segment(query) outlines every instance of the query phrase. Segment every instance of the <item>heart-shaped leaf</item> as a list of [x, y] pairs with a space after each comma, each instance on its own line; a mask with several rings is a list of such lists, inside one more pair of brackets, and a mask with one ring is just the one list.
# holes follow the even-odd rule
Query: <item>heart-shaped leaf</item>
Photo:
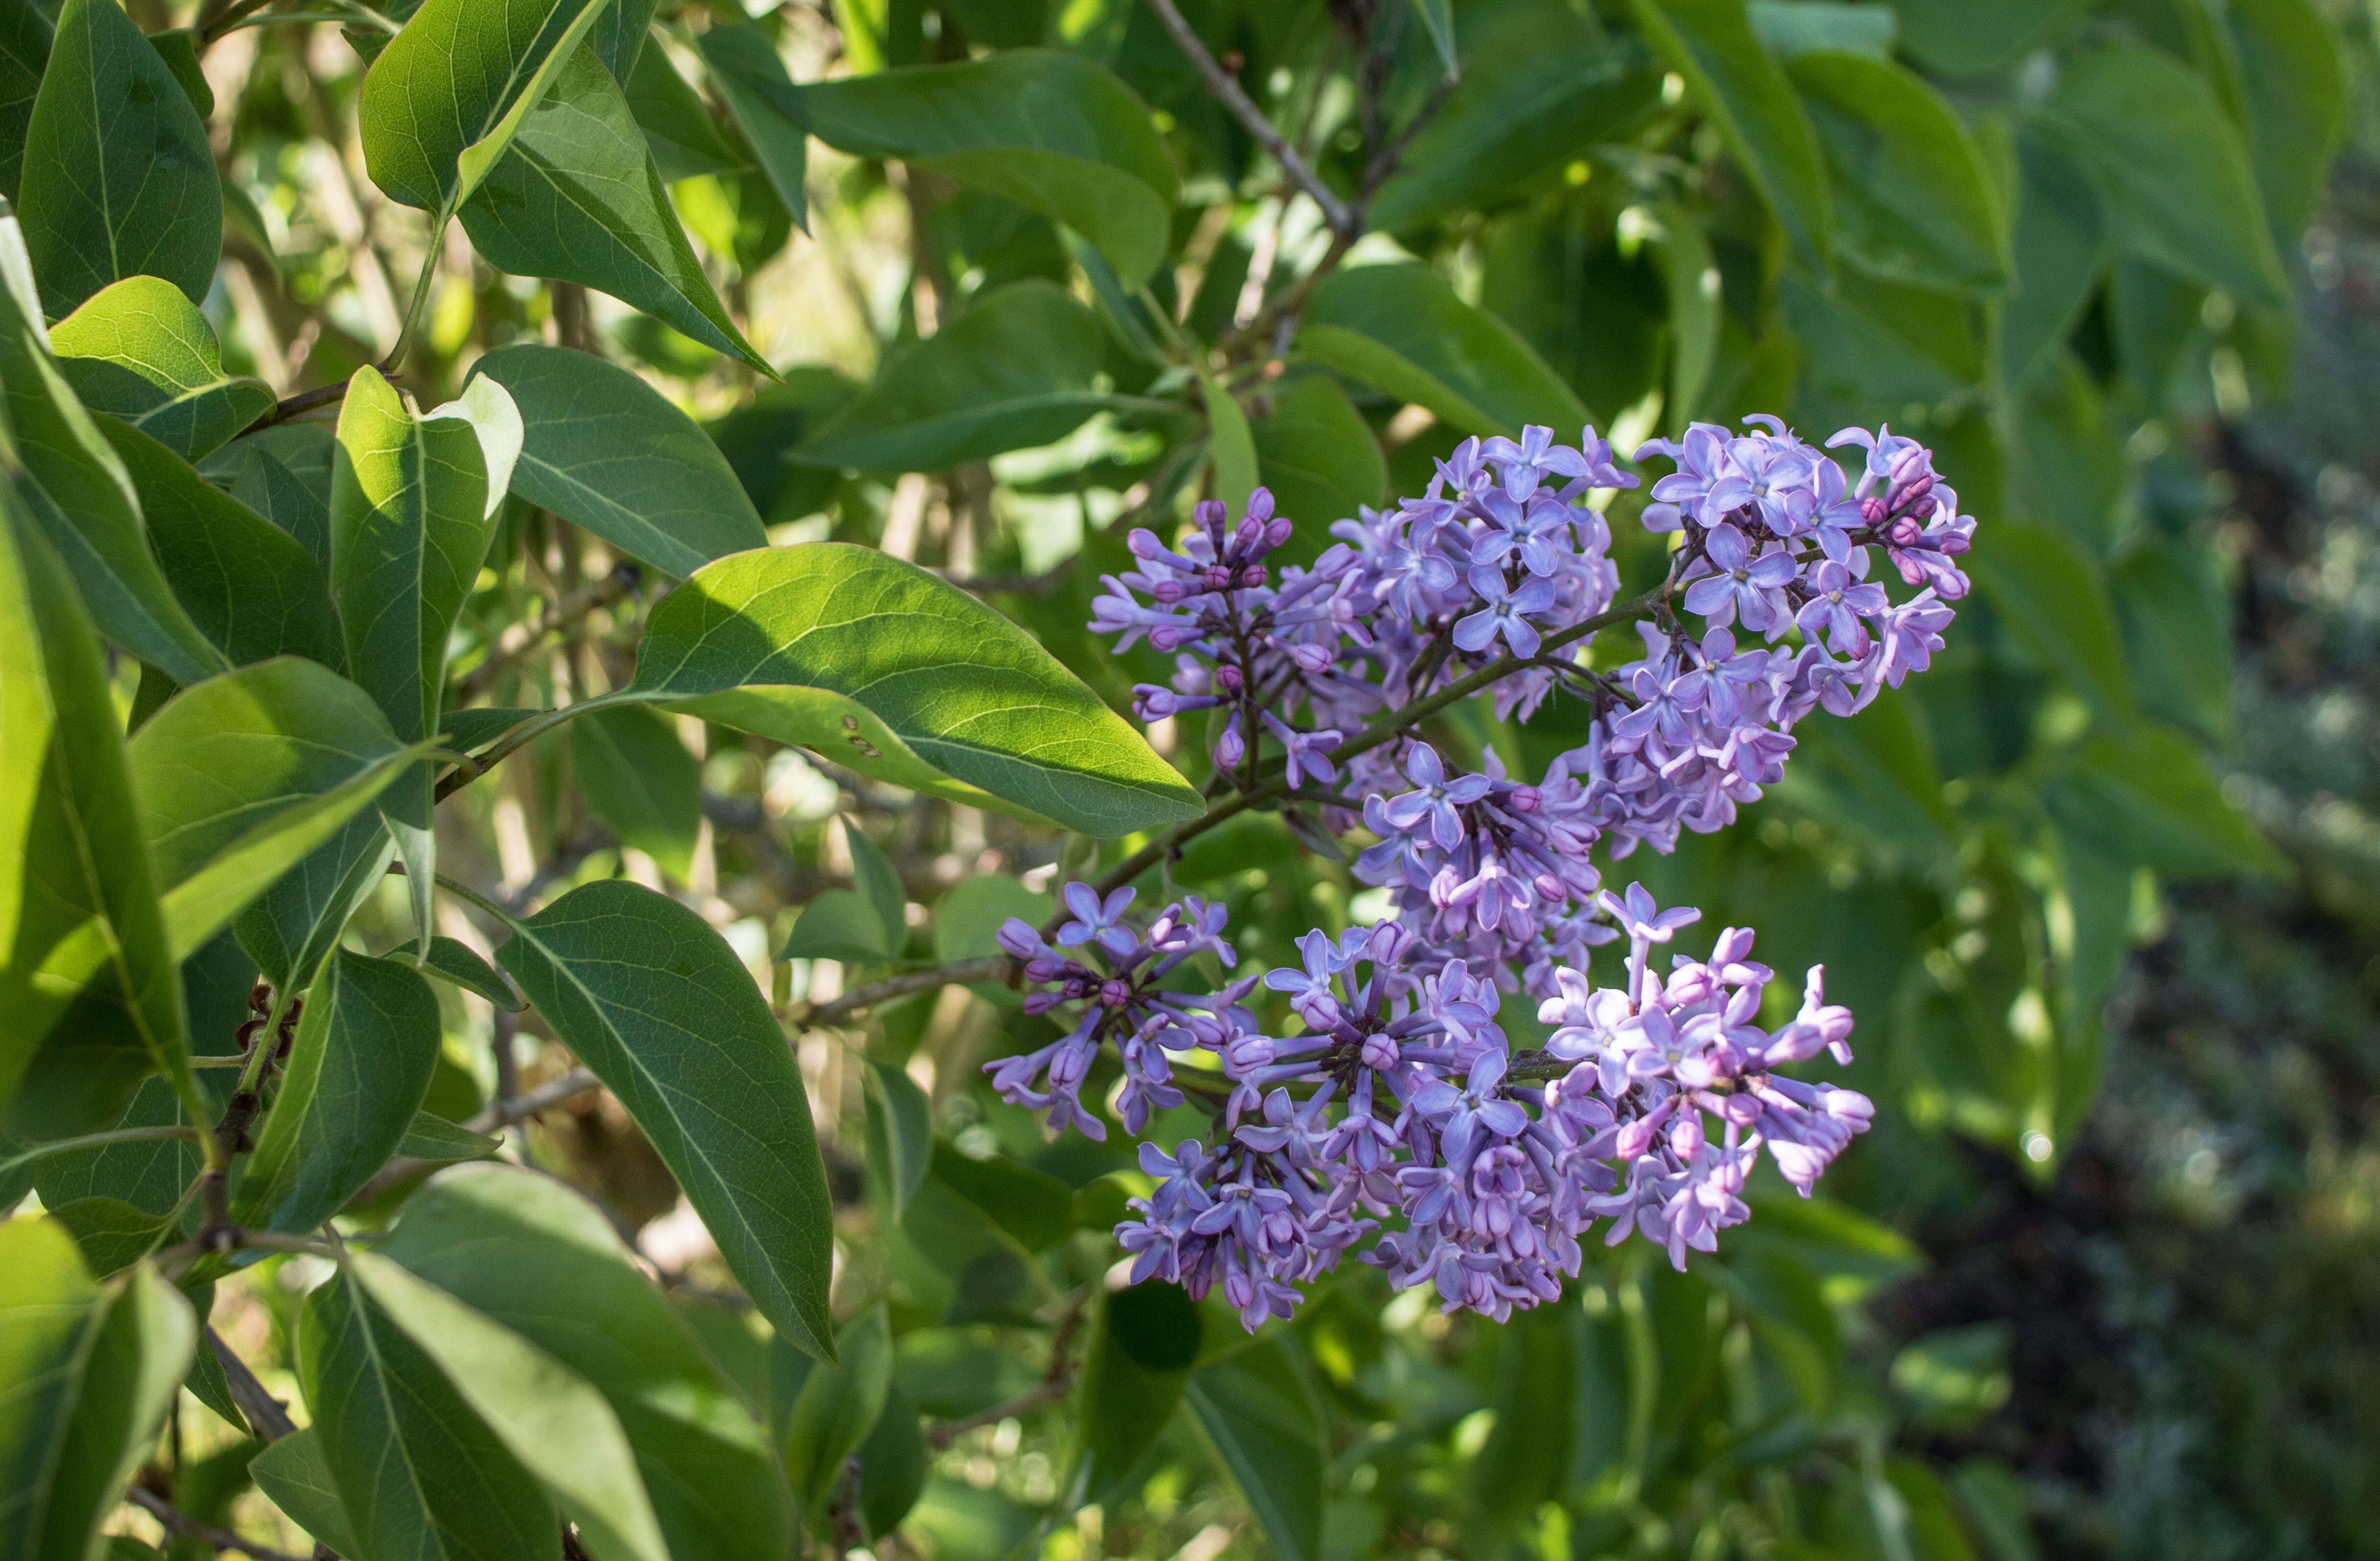
[[225, 373], [214, 331], [181, 289], [155, 276], [132, 276], [112, 284], [95, 294], [51, 330], [52, 345], [64, 374], [88, 409], [130, 423], [188, 461], [196, 462], [242, 431], [274, 405], [273, 393], [260, 379]]
[[653, 611], [628, 696], [680, 703], [707, 718], [818, 749], [861, 771], [941, 793], [1005, 804], [1086, 832], [1109, 837], [1196, 815], [1203, 800], [1128, 726], [1024, 631], [974, 598], [913, 564], [859, 546], [823, 543], [744, 553], [704, 568]]

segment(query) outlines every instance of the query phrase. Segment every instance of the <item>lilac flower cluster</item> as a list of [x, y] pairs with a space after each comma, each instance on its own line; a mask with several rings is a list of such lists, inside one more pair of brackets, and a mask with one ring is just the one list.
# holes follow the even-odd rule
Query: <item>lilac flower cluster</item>
[[[1143, 720], [1206, 711], [1220, 783], [1322, 804], [1336, 832], [1368, 831], [1354, 876], [1387, 890], [1392, 914], [1375, 926], [1300, 939], [1301, 968], [1261, 973], [1297, 1021], [1269, 1035], [1249, 1005], [1257, 974], [1199, 996], [1169, 988], [1195, 952], [1235, 967], [1220, 907], [1187, 898], [1140, 931], [1124, 920], [1133, 894], [1071, 884], [1056, 949], [1020, 921], [1002, 932], [1038, 1011], [1077, 1003], [1075, 1028], [1046, 1048], [990, 1065], [1002, 1094], [1103, 1138], [1080, 1093], [1104, 1044], [1123, 1063], [1112, 1108], [1132, 1133], [1194, 1094], [1215, 1110], [1215, 1141], [1139, 1151], [1157, 1187], [1118, 1230], [1138, 1279], [1160, 1276], [1201, 1295], [1219, 1283], [1249, 1327], [1291, 1312], [1302, 1286], [1354, 1251], [1402, 1287], [1434, 1282], [1444, 1304], [1501, 1316], [1557, 1295], [1596, 1219], [1611, 1243], [1636, 1230], [1683, 1261], [1749, 1214], [1742, 1193], [1762, 1148], [1803, 1193], [1871, 1116], [1863, 1095], [1780, 1073], [1823, 1051], [1848, 1064], [1851, 1014], [1827, 1003], [1815, 968], [1797, 1013], [1770, 1029], [1757, 1023], [1773, 973], [1751, 960], [1752, 932], [1727, 928], [1705, 958], [1653, 959], [1699, 911], [1658, 908], [1639, 884], [1613, 894], [1594, 862], [1725, 826], [1782, 772], [1798, 723], [1818, 710], [1847, 716], [1927, 663], [1968, 585], [1958, 565], [1974, 527], [1915, 441], [1851, 429], [1828, 442], [1864, 452], [1857, 475], [1764, 417], [1740, 435], [1706, 424], [1636, 452], [1670, 460], [1642, 514], [1648, 530], [1677, 535], [1661, 586], [1622, 607], [1597, 493], [1637, 486], [1591, 429], [1571, 448], [1543, 430], [1461, 446], [1418, 499], [1331, 526], [1338, 540], [1310, 568], [1266, 563], [1292, 531], [1260, 489], [1236, 524], [1208, 502], [1175, 547], [1135, 530], [1136, 571], [1106, 579], [1091, 627], [1175, 655], [1174, 678], [1135, 691]], [[1524, 720], [1560, 689], [1588, 702], [1586, 738], [1533, 783], [1508, 777], [1492, 751], [1468, 774], [1412, 735], [1405, 708], [1465, 680]], [[1516, 1055], [1497, 1021], [1505, 994], [1533, 998], [1550, 1038]], [[1644, 654], [1608, 670], [1588, 659], [1594, 631], [1634, 619]], [[1625, 940], [1624, 981], [1598, 987], [1588, 974], [1593, 948]], [[1900, 599], [1870, 575], [1876, 549], [1910, 592]]]

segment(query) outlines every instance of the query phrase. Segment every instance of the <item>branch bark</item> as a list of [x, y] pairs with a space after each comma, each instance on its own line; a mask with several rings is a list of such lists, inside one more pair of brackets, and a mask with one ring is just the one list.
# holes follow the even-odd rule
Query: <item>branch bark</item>
[[1332, 233], [1351, 238], [1361, 230], [1360, 213], [1332, 191], [1210, 53], [1172, 0], [1147, 0], [1178, 46], [1198, 70], [1211, 92], [1280, 165], [1293, 182], [1317, 203]]

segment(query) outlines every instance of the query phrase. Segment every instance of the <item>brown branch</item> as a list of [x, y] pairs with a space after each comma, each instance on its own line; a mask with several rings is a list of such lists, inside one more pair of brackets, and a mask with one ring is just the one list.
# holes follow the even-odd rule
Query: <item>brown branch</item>
[[251, 1542], [190, 1517], [162, 1497], [136, 1483], [128, 1490], [128, 1498], [155, 1517], [171, 1533], [190, 1535], [220, 1550], [232, 1550], [259, 1561], [305, 1561], [300, 1557]]
[[1042, 1383], [1018, 1397], [966, 1416], [933, 1423], [924, 1428], [923, 1436], [929, 1448], [939, 1451], [947, 1448], [966, 1433], [1027, 1413], [1067, 1396], [1076, 1373], [1070, 1347], [1087, 1313], [1091, 1290], [1087, 1287], [1076, 1293], [1052, 1332], [1050, 1361]]
[[519, 1096], [492, 1104], [462, 1124], [470, 1131], [483, 1133], [492, 1132], [531, 1117], [573, 1096], [600, 1086], [601, 1081], [589, 1070], [581, 1066]]
[[1308, 163], [1295, 150], [1207, 48], [1172, 0], [1147, 0], [1176, 43], [1202, 75], [1209, 90], [1305, 194], [1315, 200], [1332, 232], [1351, 238], [1361, 230], [1360, 214], [1329, 188]]
[[[241, 432], [243, 437], [294, 418], [316, 408], [343, 400], [350, 381], [344, 380], [336, 383], [297, 393], [283, 399]], [[390, 376], [399, 380], [403, 376]]]
[[1005, 953], [950, 963], [926, 970], [905, 973], [858, 986], [834, 998], [796, 1010], [788, 1019], [796, 1023], [822, 1023], [910, 993], [946, 984], [1007, 979], [1015, 962]]
[[224, 1373], [231, 1398], [246, 1417], [251, 1430], [260, 1440], [271, 1442], [296, 1432], [284, 1402], [273, 1397], [246, 1364], [210, 1325], [205, 1328], [205, 1337]]

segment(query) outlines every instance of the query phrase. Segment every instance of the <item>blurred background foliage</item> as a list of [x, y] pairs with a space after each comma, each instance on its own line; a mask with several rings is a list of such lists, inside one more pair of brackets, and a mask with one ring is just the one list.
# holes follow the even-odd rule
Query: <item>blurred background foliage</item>
[[[1879, 420], [1927, 440], [1977, 516], [1976, 591], [1935, 671], [1855, 720], [1806, 730], [1787, 782], [1733, 830], [1619, 869], [1760, 936], [1779, 970], [1818, 962], [1861, 1021], [1854, 1083], [1880, 1111], [1811, 1204], [1779, 1197], [1682, 1277], [1632, 1246], [1509, 1327], [1448, 1319], [1357, 1267], [1254, 1344], [1171, 1291], [1096, 1299], [1133, 1170], [1118, 1144], [1055, 1144], [979, 1086], [980, 1061], [1038, 1042], [1001, 989], [940, 987], [798, 1041], [841, 1207], [838, 1309], [890, 1324], [884, 1349], [853, 1352], [871, 1468], [921, 1424], [911, 1488], [860, 1493], [880, 1555], [1473, 1556], [2214, 1557], [2380, 1555], [2380, 125], [2368, 13], [2335, 0], [1181, 0], [1187, 24], [1342, 205], [1339, 227], [1208, 91], [1154, 9], [1135, 0], [859, 0], [623, 5], [655, 15], [626, 95], [729, 316], [775, 377], [587, 287], [504, 275], [370, 185], [353, 128], [371, 25], [258, 14], [202, 55], [231, 235], [210, 306], [229, 364], [286, 396], [336, 382], [394, 345], [426, 242], [445, 247], [405, 381], [425, 405], [455, 391], [480, 355], [525, 339], [584, 347], [632, 367], [706, 423], [777, 539], [869, 542], [971, 583], [1122, 708], [1148, 659], [1111, 657], [1082, 627], [1127, 528], [1262, 479], [1317, 552], [1330, 520], [1419, 488], [1463, 436], [1590, 418], [1618, 442], [1774, 409], [1811, 436]], [[626, 712], [578, 724], [471, 795], [445, 859], [514, 905], [620, 872], [680, 892], [721, 926], [790, 1013], [884, 967], [969, 955], [1088, 850], [718, 730]], [[624, 683], [631, 626], [662, 585], [518, 501], [460, 633], [468, 699], [539, 706]], [[602, 1199], [765, 1402], [771, 1356], [709, 1287], [717, 1259], [626, 1116], [591, 1093], [536, 1119], [528, 1152]], [[1269, 814], [1201, 840], [1169, 881], [1228, 900], [1248, 959], [1366, 913], [1344, 868]], [[501, 1078], [487, 1041], [511, 1023], [449, 993], [449, 1055], [429, 1108], [454, 1120], [569, 1067], [534, 1035]], [[887, 72], [981, 58], [968, 113], [1106, 149], [1087, 164], [966, 146]], [[273, 1532], [223, 1426], [191, 1405], [177, 1434], [184, 1508]], [[215, 1323], [250, 1361], [285, 1361], [292, 1298], [275, 1261], [219, 1296]], [[1530, 726], [1468, 714], [1446, 740], [1535, 768], [1572, 742], [1555, 706]], [[799, 91], [731, 51], [729, 27], [754, 27]], [[803, 905], [849, 886], [795, 938], [832, 958], [776, 958]], [[152, 33], [196, 8], [128, 0]]]

